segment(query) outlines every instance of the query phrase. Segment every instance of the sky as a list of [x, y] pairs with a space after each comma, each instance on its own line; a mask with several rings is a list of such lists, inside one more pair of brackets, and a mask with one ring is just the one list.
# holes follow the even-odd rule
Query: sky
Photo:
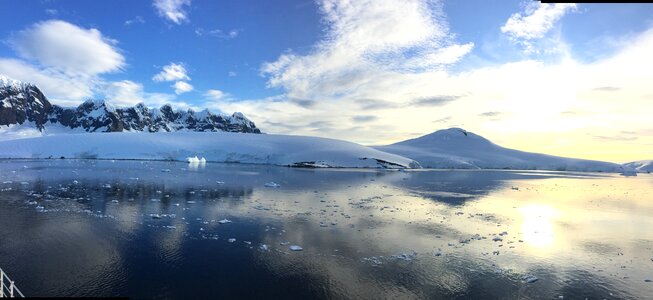
[[153, 108], [169, 103], [180, 109], [207, 109], [221, 113], [243, 112], [265, 133], [308, 135], [342, 139], [367, 145], [389, 144], [451, 127], [460, 127], [483, 136], [502, 146], [540, 153], [619, 162], [653, 158], [653, 4], [541, 4], [536, 1], [474, 0], [318, 0], [314, 1], [139, 0], [86, 1], [76, 0], [0, 0], [4, 18], [0, 18], [0, 74], [37, 85], [53, 103], [72, 107], [88, 99], [104, 99], [118, 106], [129, 106], [142, 102]]

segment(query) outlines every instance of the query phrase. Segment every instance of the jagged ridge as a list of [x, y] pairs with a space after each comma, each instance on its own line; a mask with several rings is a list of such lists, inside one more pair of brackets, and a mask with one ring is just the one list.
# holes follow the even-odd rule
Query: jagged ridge
[[67, 108], [51, 104], [37, 86], [10, 79], [0, 75], [0, 125], [22, 124], [29, 122], [33, 123], [39, 131], [43, 131], [48, 125], [57, 124], [73, 129], [80, 128], [88, 132], [106, 132], [139, 131], [155, 132], [164, 131], [221, 131], [232, 132], [261, 133], [253, 122], [248, 119], [241, 113], [237, 112], [231, 115], [214, 114], [207, 110], [196, 112], [191, 109], [186, 111], [175, 110], [167, 104], [158, 109], [151, 109], [140, 103], [133, 107], [117, 108], [101, 100], [89, 100], [74, 108]]

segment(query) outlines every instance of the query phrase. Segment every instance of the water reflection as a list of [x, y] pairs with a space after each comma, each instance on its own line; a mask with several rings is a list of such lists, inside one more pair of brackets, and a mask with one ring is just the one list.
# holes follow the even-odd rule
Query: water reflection
[[552, 219], [558, 217], [559, 213], [551, 206], [544, 204], [531, 204], [520, 209], [523, 216], [523, 222], [521, 227], [523, 239], [528, 245], [539, 248], [543, 248], [552, 246], [554, 242], [554, 231], [552, 221]]
[[[184, 163], [50, 160], [46, 161], [0, 161], [0, 263], [29, 295], [72, 296], [127, 295], [138, 298], [294, 297], [319, 298], [555, 298], [562, 294], [568, 298], [611, 298], [644, 297], [653, 291], [646, 279], [653, 277], [651, 260], [653, 203], [646, 198], [652, 182], [650, 177], [624, 178], [602, 174], [579, 174], [559, 172], [439, 171], [316, 170], [244, 165], [208, 164], [203, 168], [191, 168]], [[303, 252], [290, 252], [289, 245], [301, 245]], [[539, 277], [535, 283], [524, 283], [526, 275]], [[280, 188], [264, 187], [270, 180], [281, 184]]]

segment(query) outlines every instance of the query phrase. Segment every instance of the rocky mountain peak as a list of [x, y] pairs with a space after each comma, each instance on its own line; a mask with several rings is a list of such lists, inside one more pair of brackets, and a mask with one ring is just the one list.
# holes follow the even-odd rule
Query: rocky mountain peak
[[106, 132], [139, 131], [155, 132], [164, 131], [222, 131], [252, 133], [261, 133], [253, 122], [240, 113], [235, 113], [231, 116], [211, 113], [208, 109], [197, 112], [191, 109], [185, 110], [175, 110], [171, 105], [166, 104], [157, 109], [147, 107], [144, 103], [139, 103], [132, 107], [116, 107], [103, 100], [87, 100], [75, 108], [66, 108], [56, 105], [51, 105], [43, 93], [34, 85], [22, 82], [0, 75], [0, 125], [23, 124], [27, 122], [34, 124], [39, 131], [47, 130], [47, 126], [56, 124], [73, 129], [82, 129], [88, 132]]

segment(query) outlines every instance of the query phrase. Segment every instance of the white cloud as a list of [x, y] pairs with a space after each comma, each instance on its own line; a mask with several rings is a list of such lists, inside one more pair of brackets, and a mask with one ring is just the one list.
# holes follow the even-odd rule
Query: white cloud
[[34, 61], [43, 66], [54, 68], [72, 74], [95, 75], [119, 70], [125, 66], [125, 60], [115, 45], [115, 41], [103, 36], [99, 30], [93, 28], [85, 29], [64, 21], [56, 20], [50, 20], [34, 24], [28, 28], [13, 34], [9, 40], [11, 47], [23, 58]]
[[8, 39], [8, 43], [22, 59], [10, 58], [0, 58], [0, 73], [10, 76], [19, 80], [36, 84], [52, 102], [60, 105], [71, 106], [93, 96], [97, 90], [101, 90], [103, 83], [102, 74], [121, 70], [125, 65], [125, 59], [115, 46], [116, 42], [106, 37], [97, 29], [87, 29], [59, 20], [51, 20], [33, 24], [25, 29], [12, 34]]
[[175, 93], [179, 95], [180, 94], [188, 92], [193, 90], [193, 86], [186, 82], [182, 81], [177, 81], [171, 86], [175, 89]]
[[185, 6], [191, 6], [191, 0], [154, 0], [153, 4], [156, 9], [158, 14], [162, 17], [174, 23], [179, 24], [184, 22], [188, 22], [188, 15]]
[[237, 73], [233, 71], [229, 71], [228, 74], [229, 77], [236, 77], [237, 75]]
[[45, 10], [46, 14], [47, 14], [51, 16], [54, 16], [58, 14], [58, 10], [54, 9], [47, 9]]
[[439, 5], [430, 1], [412, 0], [399, 5], [393, 0], [360, 1], [332, 0], [324, 0], [319, 4], [327, 29], [325, 38], [315, 46], [314, 50], [307, 55], [299, 55], [289, 52], [280, 56], [276, 61], [264, 64], [261, 70], [264, 75], [268, 76], [268, 86], [286, 88], [289, 98], [306, 99], [323, 99], [331, 97], [344, 98], [356, 96], [363, 96], [360, 91], [371, 91], [378, 84], [371, 79], [376, 77], [402, 73], [418, 73], [441, 69], [444, 65], [456, 62], [473, 48], [472, 43], [460, 45], [453, 43]]
[[190, 78], [187, 74], [187, 71], [183, 63], [171, 63], [165, 66], [164, 66], [162, 71], [154, 76], [152, 79], [157, 82], [170, 81], [186, 80], [190, 80]]
[[203, 95], [210, 100], [215, 101], [224, 100], [228, 95], [228, 94], [220, 90], [214, 89], [210, 89]]
[[196, 28], [194, 33], [198, 36], [207, 36], [216, 37], [222, 39], [232, 39], [237, 37], [240, 31], [233, 29], [229, 31], [224, 31], [220, 29], [209, 30], [205, 30], [202, 28]]
[[527, 4], [524, 12], [514, 13], [501, 28], [501, 31], [506, 34], [512, 39], [521, 43], [525, 46], [527, 52], [533, 52], [531, 40], [542, 39], [567, 12], [573, 11], [577, 8], [577, 4], [567, 4], [563, 3], [555, 4], [547, 4], [535, 1]]
[[91, 78], [87, 76], [71, 76], [67, 74], [51, 68], [42, 69], [21, 60], [13, 59], [0, 58], [0, 73], [15, 79], [35, 84], [39, 87], [49, 100], [60, 105], [70, 106], [75, 105], [87, 98], [91, 97], [93, 94], [92, 88], [96, 86], [97, 79]]
[[150, 107], [159, 107], [165, 104], [169, 104], [175, 108], [184, 109], [192, 108], [197, 110], [198, 108], [185, 102], [177, 101], [175, 95], [162, 93], [149, 93], [144, 91], [142, 84], [127, 80], [123, 80], [121, 81], [109, 82], [104, 86], [103, 95], [107, 101], [117, 106], [132, 106], [141, 102]]
[[124, 22], [125, 27], [126, 26], [129, 26], [135, 24], [143, 24], [145, 23], [145, 19], [144, 18], [140, 16], [137, 16], [133, 18], [135, 19], [131, 19]]

